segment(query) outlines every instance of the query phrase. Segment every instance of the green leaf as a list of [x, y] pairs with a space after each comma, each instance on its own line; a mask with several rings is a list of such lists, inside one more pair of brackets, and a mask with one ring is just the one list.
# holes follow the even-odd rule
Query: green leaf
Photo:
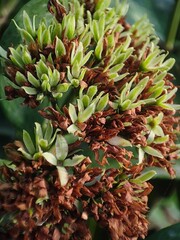
[[63, 160], [67, 157], [68, 153], [68, 145], [66, 140], [62, 135], [58, 134], [56, 140], [55, 144], [55, 148], [57, 160], [63, 161], [61, 160]]
[[88, 120], [92, 115], [95, 111], [95, 109], [96, 105], [92, 103], [92, 104], [89, 105], [83, 112], [78, 114], [78, 121], [80, 122], [84, 122]]
[[28, 81], [36, 88], [38, 88], [40, 85], [39, 79], [38, 81], [30, 72], [27, 73]]
[[80, 66], [84, 66], [87, 62], [91, 56], [93, 52], [93, 50], [92, 50], [88, 52], [83, 58], [80, 63]]
[[48, 143], [51, 139], [53, 132], [53, 127], [50, 121], [48, 121], [48, 122], [45, 129], [44, 139], [48, 141]]
[[133, 23], [138, 20], [146, 14], [147, 16], [155, 27], [157, 33], [160, 38], [164, 41], [166, 40], [167, 32], [168, 32], [169, 24], [171, 20], [172, 11], [174, 7], [174, 2], [170, 1], [167, 1], [165, 5], [163, 0], [159, 0], [158, 2], [155, 0], [150, 1], [148, 0], [128, 0], [129, 6], [130, 8], [127, 14], [128, 22]]
[[46, 202], [49, 198], [50, 197], [46, 196], [42, 198], [38, 198], [35, 203], [41, 205], [42, 206], [45, 200]]
[[30, 33], [24, 29], [19, 27], [17, 23], [15, 23], [17, 22], [13, 20], [13, 21], [21, 36], [22, 40], [29, 44], [30, 43], [34, 42], [34, 40]]
[[76, 131], [79, 131], [79, 129], [75, 124], [71, 124], [67, 129], [68, 133], [74, 134]]
[[68, 16], [67, 14], [67, 23], [66, 23], [67, 25], [65, 27], [65, 33], [68, 39], [70, 40], [74, 37], [75, 31], [75, 16], [73, 14], [69, 14]]
[[23, 12], [23, 23], [24, 27], [31, 36], [34, 37], [35, 35], [35, 31], [34, 30], [36, 29], [34, 29], [30, 18], [25, 10]]
[[144, 182], [148, 181], [154, 177], [157, 173], [153, 170], [149, 170], [151, 171], [146, 172], [134, 179], [131, 179], [130, 181], [137, 184], [140, 184]]
[[80, 65], [77, 60], [73, 63], [73, 65], [71, 71], [73, 77], [77, 79], [78, 79], [80, 72], [81, 68], [80, 70]]
[[180, 230], [179, 232], [180, 227], [180, 223], [179, 223], [172, 225], [163, 229], [162, 229], [159, 231], [153, 234], [147, 238], [145, 239], [148, 240], [164, 240], [162, 239], [167, 240], [179, 240], [180, 238]]
[[44, 152], [42, 155], [49, 163], [56, 166], [57, 164], [57, 160], [55, 156], [51, 153], [47, 152]]
[[98, 91], [97, 86], [93, 85], [89, 87], [87, 93], [87, 94], [89, 97], [91, 101], [97, 92]]
[[[25, 67], [24, 66], [24, 63], [23, 63], [21, 54], [22, 54], [21, 49], [19, 46], [17, 49], [15, 49], [11, 47], [9, 49], [11, 54], [10, 57], [10, 58], [13, 63], [21, 68]], [[20, 51], [21, 53], [19, 53]]]
[[141, 147], [139, 147], [138, 152], [138, 164], [141, 164], [143, 162], [145, 153], [144, 152]]
[[130, 108], [132, 102], [130, 102], [132, 101], [128, 99], [126, 100], [122, 103], [120, 107], [122, 110], [123, 111], [124, 111]]
[[[45, 18], [47, 22], [50, 22], [51, 21], [53, 17], [47, 10], [47, 6], [48, 5], [44, 4], [44, 0], [32, 0], [30, 1], [22, 7], [22, 8], [17, 14], [14, 19], [18, 25], [19, 27], [23, 27], [23, 11], [25, 10], [28, 15], [31, 20], [35, 14], [36, 16], [36, 28], [39, 24], [39, 21], [43, 18]], [[1, 43], [2, 47], [6, 49], [13, 44], [13, 46], [17, 46], [17, 42], [18, 44], [21, 40], [21, 38], [19, 34], [17, 34], [17, 30], [13, 22], [11, 22], [4, 33], [1, 39]]]
[[44, 150], [47, 149], [48, 145], [48, 141], [44, 139], [39, 139], [39, 145], [43, 151]]
[[25, 87], [23, 86], [22, 88], [27, 94], [32, 95], [36, 95], [37, 94], [37, 90], [35, 88], [29, 87]]
[[116, 137], [113, 137], [106, 141], [108, 142], [108, 143], [114, 146], [119, 146], [122, 147], [120, 146], [127, 147], [132, 147], [132, 145], [130, 141], [126, 140], [126, 139], [119, 136], [114, 136]]
[[157, 144], [161, 144], [167, 142], [169, 139], [169, 135], [165, 135], [167, 136], [158, 137], [154, 139], [153, 143]]
[[109, 69], [110, 73], [117, 73], [118, 72], [123, 68], [124, 64], [120, 63], [121, 64], [118, 64], [114, 66]]
[[111, 2], [111, 0], [99, 0], [96, 5], [95, 11], [96, 9], [96, 11], [99, 10], [103, 11], [104, 9], [108, 8]]
[[127, 99], [130, 99], [132, 103], [133, 102], [136, 101], [137, 98], [142, 92], [145, 88], [149, 80], [149, 77], [145, 77], [144, 79], [140, 80], [140, 81], [130, 92], [127, 96]]
[[163, 159], [164, 158], [160, 151], [157, 150], [149, 146], [145, 146], [147, 147], [142, 147], [143, 151], [148, 154], [152, 156], [157, 157]]
[[19, 86], [23, 86], [27, 81], [26, 77], [20, 72], [18, 70], [16, 73], [16, 77], [15, 78], [16, 82]]
[[91, 27], [91, 31], [92, 31], [95, 42], [96, 41], [97, 43], [100, 37], [99, 34], [100, 36], [99, 30], [98, 21], [97, 20], [93, 20], [92, 23]]
[[77, 118], [77, 114], [76, 111], [75, 106], [70, 103], [69, 106], [68, 111], [69, 109], [69, 114], [72, 122], [75, 123], [76, 122], [78, 117]]
[[88, 95], [83, 95], [82, 99], [80, 100], [83, 102], [84, 108], [87, 108], [88, 107], [90, 103], [90, 99]]
[[0, 159], [0, 168], [2, 166], [6, 166], [10, 169], [15, 170], [16, 169], [16, 165], [14, 165], [12, 161], [4, 159]]
[[95, 50], [95, 55], [98, 60], [100, 60], [102, 56], [103, 46], [103, 38], [100, 38], [97, 43]]
[[109, 94], [108, 93], [106, 94], [102, 97], [101, 98], [98, 103], [96, 107], [96, 110], [99, 111], [103, 111], [107, 105], [109, 101]]
[[0, 56], [4, 58], [5, 60], [7, 57], [7, 51], [5, 51], [0, 45]]
[[83, 155], [74, 155], [72, 159], [68, 159], [70, 158], [66, 159], [63, 163], [63, 166], [70, 167], [76, 166], [77, 165], [83, 161], [86, 157]]
[[26, 159], [31, 160], [34, 158], [30, 155], [32, 154], [27, 153], [23, 148], [19, 148], [18, 151], [19, 151], [23, 154]]
[[57, 36], [56, 38], [55, 51], [56, 57], [58, 57], [62, 56], [66, 54], [66, 50], [64, 45], [62, 41], [61, 42], [61, 38], [60, 40]]
[[153, 128], [153, 133], [154, 131], [155, 135], [163, 137], [164, 135], [164, 133], [161, 127], [160, 126], [156, 126]]
[[59, 166], [57, 166], [57, 169], [60, 181], [62, 187], [66, 185], [68, 183], [68, 179], [69, 179], [68, 173], [66, 169], [66, 168]]
[[23, 141], [29, 153], [32, 155], [35, 153], [35, 148], [31, 138], [29, 134], [26, 130], [23, 130]]

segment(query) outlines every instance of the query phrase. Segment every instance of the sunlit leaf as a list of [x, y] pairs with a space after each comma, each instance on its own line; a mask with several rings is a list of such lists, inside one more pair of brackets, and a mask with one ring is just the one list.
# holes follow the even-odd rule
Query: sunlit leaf
[[142, 148], [144, 152], [152, 156], [160, 158], [163, 158], [163, 156], [161, 152], [149, 146], [144, 147]]
[[35, 148], [32, 140], [28, 132], [24, 130], [23, 131], [23, 141], [26, 147], [30, 154], [34, 154], [35, 152]]
[[57, 166], [58, 173], [60, 181], [62, 187], [66, 185], [68, 181], [69, 177], [68, 178], [68, 173], [66, 169], [66, 168], [59, 166]]
[[55, 156], [51, 153], [47, 152], [44, 152], [42, 155], [49, 163], [53, 165], [57, 165], [57, 160]]
[[144, 173], [136, 178], [131, 180], [130, 181], [137, 184], [140, 184], [149, 180], [153, 178], [157, 173], [155, 171], [151, 170], [152, 171], [149, 171], [145, 173]]
[[72, 159], [68, 159], [70, 158], [66, 159], [63, 163], [63, 167], [64, 166], [70, 167], [75, 166], [82, 162], [85, 158], [85, 156], [83, 155], [74, 155]]
[[56, 155], [57, 159], [61, 161], [65, 159], [67, 157], [68, 153], [68, 145], [65, 138], [62, 135], [58, 134], [56, 140], [55, 145]]

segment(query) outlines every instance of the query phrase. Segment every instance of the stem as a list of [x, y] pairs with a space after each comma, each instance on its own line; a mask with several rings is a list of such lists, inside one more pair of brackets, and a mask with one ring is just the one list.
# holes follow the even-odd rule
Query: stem
[[180, 0], [177, 0], [177, 2], [174, 12], [170, 28], [166, 43], [166, 47], [168, 50], [172, 50], [174, 48], [174, 44], [178, 28], [180, 21]]

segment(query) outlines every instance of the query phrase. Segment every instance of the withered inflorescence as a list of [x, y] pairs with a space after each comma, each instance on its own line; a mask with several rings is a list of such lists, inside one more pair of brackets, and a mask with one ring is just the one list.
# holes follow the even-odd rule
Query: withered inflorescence
[[23, 142], [17, 141], [8, 144], [4, 147], [7, 158], [0, 170], [1, 174], [0, 191], [0, 232], [1, 239], [48, 240], [87, 240], [94, 239], [96, 234], [93, 226], [97, 225], [97, 230], [104, 229], [108, 235], [102, 239], [123, 240], [133, 240], [146, 237], [148, 227], [148, 222], [146, 218], [148, 196], [152, 189], [151, 184], [147, 181], [154, 176], [155, 171], [147, 171], [148, 167], [154, 166], [165, 168], [173, 178], [175, 174], [170, 161], [177, 159], [177, 151], [175, 131], [178, 127], [178, 119], [174, 116], [177, 107], [173, 102], [177, 89], [172, 82], [173, 76], [168, 72], [174, 64], [174, 59], [165, 60], [167, 53], [160, 49], [152, 26], [145, 17], [131, 26], [126, 22], [125, 17], [128, 7], [125, 1], [113, 1], [114, 7], [110, 7], [111, 0], [58, 0], [48, 0], [48, 10], [53, 16], [51, 20], [43, 19], [36, 27], [35, 16], [32, 22], [27, 13], [23, 11], [23, 29], [15, 23], [22, 38], [22, 43], [15, 48], [9, 47], [5, 72], [14, 85], [5, 87], [6, 96], [9, 100], [20, 97], [24, 99], [24, 103], [32, 108], [41, 107], [45, 99], [46, 107], [38, 111], [44, 119], [44, 124], [35, 123], [34, 138], [24, 129], [23, 134]]

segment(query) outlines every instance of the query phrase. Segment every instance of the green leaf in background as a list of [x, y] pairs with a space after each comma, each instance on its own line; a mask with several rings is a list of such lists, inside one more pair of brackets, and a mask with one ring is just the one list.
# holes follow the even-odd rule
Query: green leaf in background
[[176, 223], [178, 224], [175, 224], [169, 227], [163, 229], [156, 233], [151, 235], [150, 237], [146, 238], [146, 240], [179, 240], [180, 238], [180, 223]]
[[[32, 0], [25, 4], [21, 9], [14, 18], [14, 19], [19, 27], [22, 27], [23, 25], [23, 20], [22, 22], [23, 16], [23, 10], [25, 10], [31, 19], [32, 19], [35, 14], [36, 16], [36, 22], [38, 25], [39, 20], [43, 18], [47, 19], [48, 20], [52, 19], [52, 15], [48, 12], [47, 7], [47, 0]], [[18, 32], [13, 22], [11, 20], [11, 22], [6, 30], [3, 35], [1, 39], [0, 44], [2, 47], [6, 49], [13, 44], [13, 46], [16, 46], [21, 40], [20, 34]]]
[[150, 21], [155, 27], [156, 32], [162, 41], [165, 41], [168, 32], [170, 21], [171, 23], [172, 14], [174, 6], [175, 0], [154, 0], [148, 1], [150, 0], [128, 0], [129, 4], [129, 10], [127, 14], [127, 17], [130, 23], [133, 23], [138, 20], [146, 14]]
[[[150, 228], [153, 229], [159, 230], [169, 226], [173, 224], [178, 223], [180, 222], [180, 214], [178, 190], [173, 190], [169, 195], [158, 197], [158, 198], [153, 205], [152, 207], [151, 205], [151, 210], [148, 215], [148, 218], [151, 224], [150, 223]], [[163, 238], [161, 239], [165, 239], [167, 238]]]
[[[25, 106], [19, 106], [23, 103], [21, 99], [17, 99], [12, 101], [5, 101], [4, 87], [9, 84], [9, 82], [7, 78], [0, 72], [0, 96], [1, 100], [0, 105], [3, 111], [6, 118], [18, 129], [27, 129], [28, 131], [33, 129], [33, 122], [40, 121], [42, 120], [36, 110], [31, 109]], [[22, 8], [17, 14], [14, 18], [18, 26], [22, 27], [23, 23], [22, 19], [23, 15], [23, 10], [27, 10], [26, 11], [32, 20], [34, 14], [35, 16], [36, 14], [36, 23], [38, 24], [39, 20], [43, 18], [43, 17], [50, 20], [52, 16], [47, 10], [47, 1], [45, 0], [32, 0], [23, 6]], [[20, 34], [18, 32], [13, 22], [11, 20], [11, 22], [4, 33], [0, 40], [1, 51], [1, 55], [5, 55], [4, 48], [6, 51], [9, 46], [16, 46], [21, 40]], [[23, 5], [22, 3], [21, 1], [21, 5]]]

